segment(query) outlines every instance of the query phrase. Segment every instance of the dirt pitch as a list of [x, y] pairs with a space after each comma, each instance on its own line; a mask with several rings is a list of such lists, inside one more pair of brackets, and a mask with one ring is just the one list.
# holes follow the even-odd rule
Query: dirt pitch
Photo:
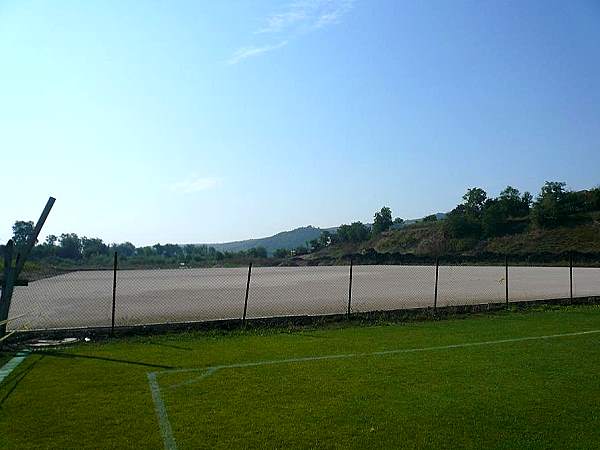
[[[116, 325], [127, 325], [240, 318], [243, 313], [247, 268], [215, 268], [209, 269], [136, 270], [118, 271], [116, 313]], [[10, 316], [27, 315], [10, 323], [14, 329], [34, 329], [109, 326], [111, 322], [112, 294], [112, 271], [80, 271], [31, 282], [29, 286], [16, 289]], [[316, 315], [342, 313], [346, 311], [348, 299], [349, 268], [344, 266], [253, 268], [248, 305], [248, 318], [296, 315]], [[354, 266], [352, 293], [352, 311], [360, 312], [433, 306], [435, 270], [433, 266], [365, 266]], [[505, 280], [504, 266], [440, 266], [439, 271], [438, 306], [474, 304], [505, 301]], [[511, 267], [509, 273], [509, 296], [511, 301], [537, 300], [569, 297], [569, 269], [565, 267]], [[574, 297], [600, 295], [600, 268], [574, 268]]]

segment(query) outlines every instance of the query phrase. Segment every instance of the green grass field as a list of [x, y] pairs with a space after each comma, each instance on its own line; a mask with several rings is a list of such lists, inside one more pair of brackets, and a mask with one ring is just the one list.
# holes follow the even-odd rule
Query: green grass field
[[346, 324], [318, 329], [179, 334], [121, 339], [31, 354], [0, 386], [0, 448], [387, 448], [578, 448], [600, 447], [600, 307], [569, 307], [563, 308], [475, 316], [466, 319], [369, 326]]

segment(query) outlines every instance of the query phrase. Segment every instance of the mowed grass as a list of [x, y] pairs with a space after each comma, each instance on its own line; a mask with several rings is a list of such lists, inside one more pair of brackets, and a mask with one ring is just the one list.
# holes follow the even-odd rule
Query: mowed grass
[[[113, 340], [32, 354], [0, 387], [0, 448], [164, 448], [147, 374], [155, 371], [174, 440], [178, 448], [597, 448], [600, 444], [600, 333], [437, 349], [433, 347], [600, 330], [600, 307], [569, 307], [547, 310], [474, 316], [467, 319], [370, 326], [342, 325], [320, 329], [178, 334]], [[354, 355], [338, 358], [284, 362], [280, 361], [326, 355]], [[370, 353], [404, 349], [427, 349], [420, 351], [374, 355]], [[223, 367], [256, 362], [260, 364], [238, 367]], [[201, 368], [221, 366], [210, 373]]]

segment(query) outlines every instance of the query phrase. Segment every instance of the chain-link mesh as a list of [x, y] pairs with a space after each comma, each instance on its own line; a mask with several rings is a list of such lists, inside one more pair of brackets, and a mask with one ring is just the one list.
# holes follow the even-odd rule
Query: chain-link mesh
[[230, 319], [240, 318], [242, 313], [247, 272], [247, 268], [211, 268], [209, 269], [167, 269], [145, 270], [123, 270], [118, 273], [116, 307], [116, 325], [138, 325], [143, 324]]
[[348, 285], [348, 267], [342, 266], [322, 266], [320, 267], [267, 267], [253, 268], [252, 273], [248, 304], [248, 318], [298, 315], [320, 315], [342, 313], [346, 310]]
[[50, 269], [49, 270], [32, 272], [24, 270], [21, 275], [21, 279], [29, 279], [29, 286], [23, 287], [15, 287], [11, 304], [9, 317], [19, 317], [9, 324], [9, 328], [20, 329], [37, 329], [111, 326], [112, 285], [113, 273], [107, 270], [69, 272]]
[[438, 298], [437, 307], [488, 303], [497, 303], [505, 301], [505, 268], [502, 266], [485, 266], [441, 265], [439, 269]]
[[569, 281], [569, 267], [514, 266], [509, 268], [509, 301], [523, 301], [564, 298], [568, 298], [570, 294]]
[[573, 297], [600, 296], [600, 269], [587, 267], [573, 267]]
[[352, 312], [364, 312], [380, 310], [390, 310], [432, 306], [434, 294], [435, 266], [393, 265], [360, 265], [353, 268]]
[[[117, 270], [115, 325], [120, 326], [242, 318], [248, 277], [248, 267], [224, 268]], [[9, 323], [8, 329], [38, 329], [110, 326], [112, 321], [113, 270], [108, 268], [70, 271], [54, 269], [27, 269], [20, 277], [31, 280], [28, 287], [15, 287], [9, 318], [20, 317]], [[342, 314], [347, 312], [350, 277], [350, 266], [252, 267], [248, 294], [247, 318], [311, 315]], [[434, 307], [435, 265], [353, 265], [351, 313], [428, 307]], [[450, 265], [441, 260], [438, 270], [437, 307], [504, 302], [506, 293], [506, 266], [501, 263], [494, 265]], [[570, 271], [568, 262], [560, 266], [527, 266], [511, 264], [509, 268], [509, 302], [570, 297]], [[573, 270], [573, 297], [600, 296], [600, 268], [574, 265]]]

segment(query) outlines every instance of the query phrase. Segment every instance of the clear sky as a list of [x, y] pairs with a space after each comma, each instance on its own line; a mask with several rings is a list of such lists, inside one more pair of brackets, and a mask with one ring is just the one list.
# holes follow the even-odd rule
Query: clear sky
[[494, 196], [507, 184], [536, 193], [545, 180], [566, 181], [573, 190], [600, 184], [600, 3], [596, 1], [458, 1], [341, 0], [140, 2], [136, 1], [0, 1], [0, 180], [3, 192], [0, 208], [0, 240], [9, 239], [14, 219], [36, 220], [49, 194], [58, 199], [43, 234], [73, 232], [111, 242], [130, 240], [133, 244], [215, 242], [260, 237], [304, 225], [333, 226], [356, 220], [371, 221], [374, 210], [388, 204], [396, 217], [412, 218], [453, 208], [468, 187], [481, 186]]

